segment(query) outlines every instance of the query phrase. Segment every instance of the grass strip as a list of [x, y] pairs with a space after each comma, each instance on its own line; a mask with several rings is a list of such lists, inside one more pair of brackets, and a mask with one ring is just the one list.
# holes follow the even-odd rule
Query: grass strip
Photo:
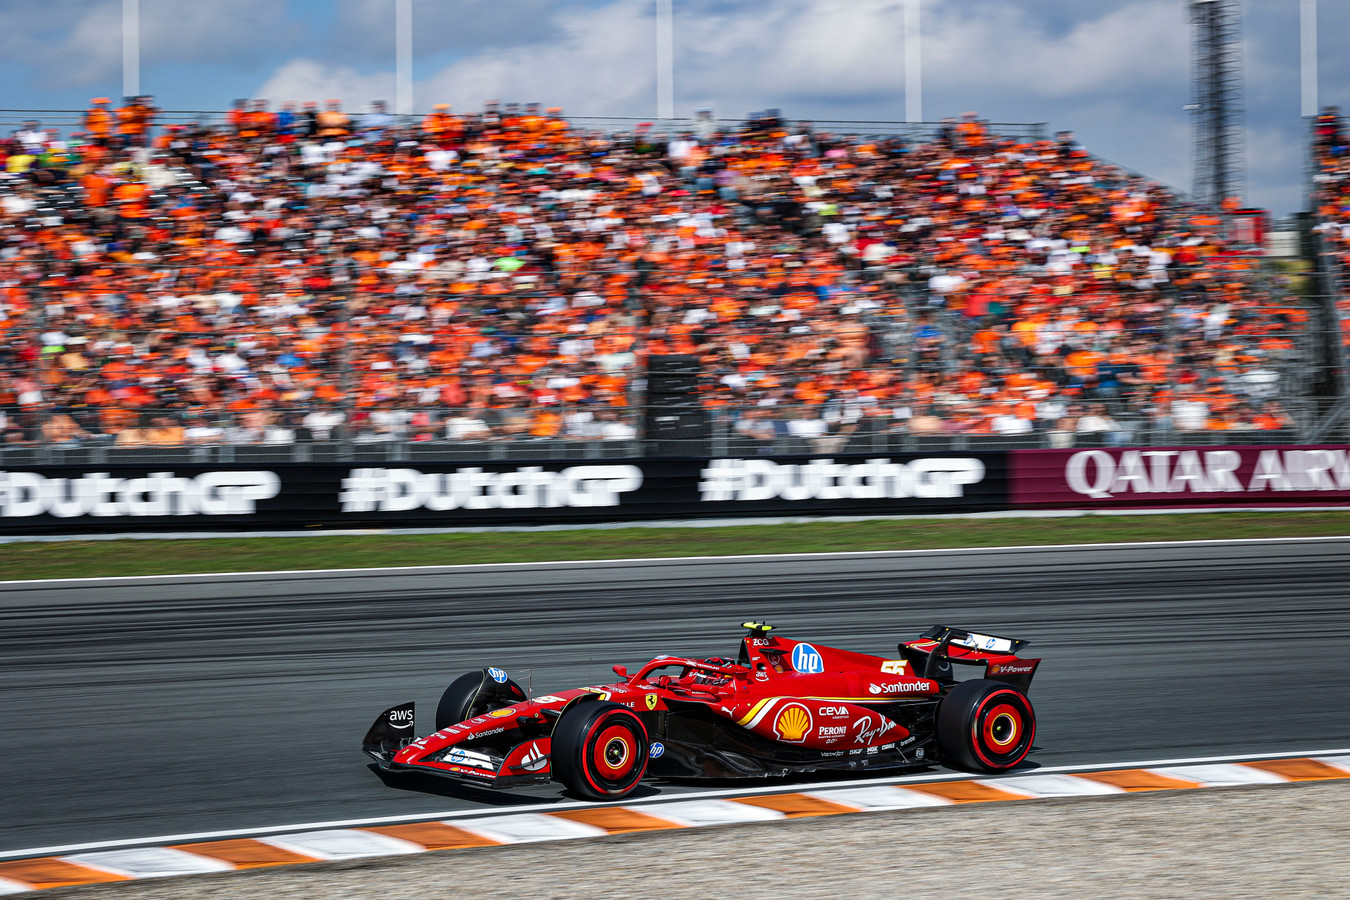
[[243, 536], [213, 539], [32, 542], [0, 545], [0, 580], [55, 578], [521, 562], [560, 560], [917, 549], [1112, 542], [1350, 535], [1350, 511], [1322, 512], [1217, 513], [1187, 515], [993, 519], [908, 519], [688, 528], [635, 528], [399, 535], [329, 535], [288, 538]]

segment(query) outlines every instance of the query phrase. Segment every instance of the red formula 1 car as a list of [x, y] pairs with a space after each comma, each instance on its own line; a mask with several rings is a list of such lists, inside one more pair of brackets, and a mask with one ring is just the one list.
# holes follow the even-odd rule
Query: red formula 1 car
[[[558, 781], [582, 798], [610, 800], [627, 796], [645, 777], [736, 779], [819, 772], [889, 772], [938, 764], [981, 772], [1003, 771], [1019, 764], [1032, 747], [1036, 720], [1026, 692], [1040, 661], [1016, 656], [1027, 642], [939, 626], [897, 646], [897, 658], [890, 659], [773, 636], [769, 625], [749, 622], [736, 659], [658, 656], [630, 676], [622, 666], [613, 667], [619, 681], [530, 698], [502, 669], [490, 667], [464, 675], [446, 689], [437, 708], [434, 733], [416, 739], [413, 702], [384, 711], [366, 734], [361, 749], [390, 772], [420, 772], [492, 788]], [[963, 669], [977, 677], [959, 682], [953, 673]]]

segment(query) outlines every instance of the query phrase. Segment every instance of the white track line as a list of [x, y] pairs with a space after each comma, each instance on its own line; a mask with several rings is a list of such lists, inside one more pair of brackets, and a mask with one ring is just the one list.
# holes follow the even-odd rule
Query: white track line
[[435, 527], [353, 526], [318, 530], [178, 531], [149, 531], [0, 536], [0, 545], [15, 543], [58, 543], [74, 541], [208, 540], [244, 537], [255, 538], [313, 538], [365, 536], [409, 536], [443, 534], [532, 533], [649, 529], [711, 529], [734, 527], [827, 523], [892, 522], [960, 520], [1042, 519], [1206, 515], [1231, 513], [1346, 512], [1346, 504], [1310, 505], [1291, 500], [1286, 504], [1271, 504], [1168, 508], [1113, 507], [1042, 509], [1020, 508], [971, 512], [857, 515], [817, 515], [745, 516], [680, 519], [614, 520], [598, 522], [515, 525], [454, 526]]
[[0, 588], [16, 587], [37, 587], [63, 584], [86, 585], [114, 582], [152, 581], [169, 579], [204, 580], [235, 578], [261, 579], [271, 577], [368, 576], [443, 572], [448, 573], [469, 569], [535, 568], [577, 566], [610, 566], [753, 561], [904, 557], [920, 555], [951, 555], [999, 552], [1036, 552], [1072, 550], [1228, 546], [1349, 541], [1350, 535], [1332, 536], [1264, 538], [1053, 544], [867, 551], [838, 551], [834, 552], [638, 558], [613, 558], [502, 563], [491, 563], [325, 569], [272, 570], [205, 573], [14, 580], [0, 580]]
[[[784, 793], [810, 793], [855, 787], [900, 785], [912, 783], [977, 780], [998, 786], [1001, 779], [948, 771], [934, 774], [869, 778], [808, 783], [784, 783], [754, 788], [731, 788], [628, 799], [607, 804], [572, 801], [437, 812], [191, 833], [52, 846], [0, 852], [0, 859], [61, 855], [80, 851], [182, 843], [259, 835], [281, 836], [290, 833], [342, 829], [407, 822], [459, 820], [522, 813], [531, 813], [611, 806], [656, 806], [715, 798]], [[1006, 779], [1063, 773], [1107, 771], [1115, 769], [1149, 769], [1168, 766], [1207, 765], [1254, 760], [1294, 758], [1345, 758], [1350, 766], [1350, 748], [1325, 749], [1201, 757], [1077, 764], [1024, 770], [1017, 775], [1001, 776]]]

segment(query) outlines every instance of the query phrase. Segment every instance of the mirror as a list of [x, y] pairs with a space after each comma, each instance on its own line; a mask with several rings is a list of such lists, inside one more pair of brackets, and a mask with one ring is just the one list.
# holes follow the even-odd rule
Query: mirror
[[612, 668], [612, 671], [621, 678], [629, 677], [625, 666], [615, 664]]

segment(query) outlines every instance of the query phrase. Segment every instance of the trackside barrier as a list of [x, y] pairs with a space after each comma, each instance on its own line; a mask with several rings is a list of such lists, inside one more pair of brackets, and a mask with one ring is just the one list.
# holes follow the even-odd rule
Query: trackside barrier
[[906, 515], [1035, 508], [1177, 507], [1338, 505], [1350, 503], [1350, 446], [1167, 447], [917, 454], [590, 460], [448, 462], [183, 466], [37, 467], [0, 469], [0, 534], [246, 529], [511, 525], [796, 515]]
[[1343, 445], [1266, 447], [1262, 446], [1112, 448], [1054, 451], [1014, 451], [1010, 453], [1009, 503], [1013, 508], [1184, 508], [1188, 507], [1338, 505], [1350, 502], [1350, 449]]

